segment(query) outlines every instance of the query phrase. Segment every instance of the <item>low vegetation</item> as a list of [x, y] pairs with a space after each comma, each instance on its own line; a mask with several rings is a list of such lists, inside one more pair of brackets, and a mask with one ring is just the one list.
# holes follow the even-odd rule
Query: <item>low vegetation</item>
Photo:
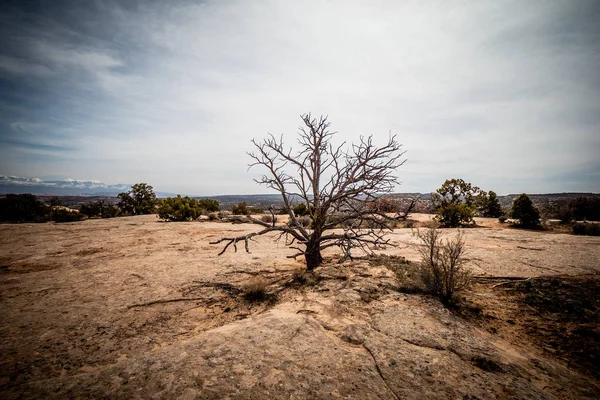
[[465, 242], [461, 232], [457, 233], [456, 238], [443, 240], [440, 230], [436, 226], [432, 226], [428, 228], [417, 230], [416, 234], [421, 241], [421, 245], [419, 249], [421, 256], [420, 271], [423, 282], [427, 290], [438, 297], [445, 305], [454, 302], [456, 293], [469, 287], [471, 283], [471, 274], [469, 270], [464, 267]]
[[572, 224], [571, 228], [572, 230], [572, 234], [577, 235], [600, 236], [600, 223], [577, 222]]
[[249, 215], [250, 213], [247, 206], [246, 202], [240, 202], [232, 208], [232, 214], [235, 215]]
[[198, 200], [186, 196], [182, 197], [178, 194], [176, 197], [172, 197], [161, 199], [157, 201], [157, 211], [159, 218], [165, 221], [191, 221], [196, 219], [202, 215], [203, 209]]
[[267, 297], [267, 290], [268, 283], [265, 279], [259, 278], [255, 278], [243, 287], [243, 297], [248, 301], [254, 302], [255, 301], [264, 301]]
[[368, 258], [371, 264], [377, 266], [384, 266], [393, 272], [398, 282], [398, 290], [405, 293], [424, 293], [434, 295], [445, 305], [454, 305], [458, 298], [457, 294], [471, 286], [472, 282], [472, 276], [470, 271], [464, 267], [465, 243], [461, 232], [453, 239], [443, 239], [441, 230], [432, 224], [429, 228], [419, 229], [415, 233], [420, 241], [419, 250], [422, 260], [418, 263], [413, 263], [400, 256], [380, 255]]

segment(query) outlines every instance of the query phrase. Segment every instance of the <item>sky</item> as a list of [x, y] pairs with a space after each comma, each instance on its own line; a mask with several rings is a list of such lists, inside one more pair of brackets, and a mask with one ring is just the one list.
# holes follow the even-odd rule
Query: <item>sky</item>
[[286, 144], [294, 147], [301, 114], [328, 115], [335, 143], [355, 143], [361, 135], [373, 135], [376, 143], [384, 144], [391, 131], [404, 146], [406, 162], [396, 171], [401, 183], [396, 192], [432, 192], [449, 178], [460, 178], [497, 193], [600, 192], [600, 2], [595, 0], [535, 1], [227, 1], [106, 1], [3, 1], [0, 10], [0, 174], [39, 178], [97, 180], [109, 184], [147, 182], [160, 191], [196, 195], [270, 193], [252, 181], [264, 172], [258, 168], [248, 169], [251, 140], [282, 134]]

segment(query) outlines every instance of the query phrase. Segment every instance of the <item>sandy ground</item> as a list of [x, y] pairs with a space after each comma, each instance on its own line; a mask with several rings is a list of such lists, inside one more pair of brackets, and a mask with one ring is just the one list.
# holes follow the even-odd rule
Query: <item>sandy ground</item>
[[[116, 365], [192, 340], [218, 327], [235, 326], [251, 316], [259, 316], [274, 306], [269, 303], [254, 304], [241, 302], [235, 295], [248, 282], [261, 276], [275, 284], [303, 266], [301, 262], [286, 257], [294, 253], [281, 242], [273, 244], [273, 237], [259, 237], [251, 245], [251, 253], [230, 251], [219, 257], [220, 245], [209, 245], [210, 240], [256, 230], [252, 225], [235, 225], [212, 222], [162, 223], [153, 215], [102, 220], [89, 220], [80, 223], [0, 225], [0, 299], [2, 324], [0, 330], [0, 389], [10, 397], [17, 398], [31, 388], [32, 382], [100, 374]], [[511, 229], [492, 220], [479, 219], [480, 228], [464, 229], [468, 252], [468, 265], [476, 275], [527, 277], [600, 273], [600, 238]], [[304, 293], [281, 291], [275, 309], [297, 313], [297, 304], [320, 304], [315, 310], [335, 307], [336, 297], [323, 300], [335, 289], [342, 300], [350, 288], [335, 286]], [[412, 261], [418, 260], [417, 241], [411, 229], [397, 229], [389, 236], [397, 247], [385, 249], [381, 253], [401, 255]], [[524, 392], [540, 398], [561, 398], [554, 386], [572, 382], [575, 388], [589, 385], [588, 379], [571, 372], [557, 372], [558, 379], [548, 392]], [[151, 305], [152, 301], [182, 298], [189, 301]], [[418, 221], [427, 221], [428, 215], [414, 215]], [[504, 355], [517, 351], [504, 344], [496, 344], [509, 348]], [[354, 289], [360, 302], [363, 289]], [[330, 328], [343, 332], [347, 325]], [[574, 388], [573, 396], [586, 396]], [[451, 230], [445, 230], [449, 238], [455, 233]], [[45, 397], [34, 391], [29, 396]], [[370, 323], [375, 328], [378, 320], [372, 319]], [[391, 295], [389, 302], [399, 301]], [[202, 392], [194, 392], [199, 399]]]

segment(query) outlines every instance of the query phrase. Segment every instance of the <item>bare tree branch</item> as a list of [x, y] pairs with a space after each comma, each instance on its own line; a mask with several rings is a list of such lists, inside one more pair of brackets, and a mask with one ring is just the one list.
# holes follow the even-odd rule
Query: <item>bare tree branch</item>
[[[255, 150], [248, 155], [253, 159], [249, 167], [260, 166], [267, 172], [255, 181], [281, 194], [284, 209], [290, 218], [286, 225], [276, 224], [274, 211], [270, 209], [273, 220], [269, 223], [250, 217], [244, 217], [238, 221], [261, 225], [263, 230], [235, 237], [220, 239], [210, 244], [226, 243], [219, 255], [223, 254], [231, 245], [237, 252], [237, 243], [242, 241], [249, 252], [249, 242], [253, 237], [279, 231], [277, 240], [286, 237], [286, 245], [297, 251], [291, 258], [305, 256], [308, 269], [313, 269], [322, 262], [321, 250], [335, 246], [342, 251], [343, 259], [350, 258], [352, 249], [357, 249], [369, 253], [375, 248], [392, 244], [384, 236], [386, 232], [392, 230], [395, 220], [406, 218], [419, 199], [414, 200], [402, 214], [399, 210], [395, 217], [390, 217], [375, 207], [369, 207], [369, 203], [375, 202], [383, 195], [391, 193], [399, 182], [395, 174], [397, 169], [404, 163], [402, 145], [397, 142], [396, 136], [390, 134], [385, 144], [379, 147], [374, 144], [372, 136], [361, 137], [359, 142], [346, 148], [346, 144], [334, 145], [331, 141], [336, 132], [330, 131], [330, 123], [326, 116], [314, 117], [309, 113], [301, 116], [303, 124], [299, 129], [297, 142], [299, 147], [296, 152], [284, 146], [282, 137], [277, 138], [271, 134], [261, 141], [252, 140]], [[294, 205], [298, 200], [305, 205], [311, 222], [310, 227], [305, 227], [294, 213]]]

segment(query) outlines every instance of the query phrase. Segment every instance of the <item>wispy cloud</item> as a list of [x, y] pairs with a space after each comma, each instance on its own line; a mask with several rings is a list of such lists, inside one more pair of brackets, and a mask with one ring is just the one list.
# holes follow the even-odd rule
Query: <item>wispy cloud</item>
[[[328, 113], [341, 140], [352, 141], [362, 134], [373, 134], [384, 140], [390, 130], [398, 134], [407, 151], [408, 162], [398, 172], [405, 191], [432, 191], [448, 177], [461, 177], [498, 192], [600, 191], [600, 182], [591, 179], [600, 169], [600, 76], [596, 71], [600, 61], [600, 6], [592, 1], [473, 2], [469, 4], [446, 2], [291, 2], [269, 1], [247, 2], [81, 2], [59, 1], [41, 11], [16, 4], [0, 12], [0, 81], [0, 123], [2, 172], [26, 175], [71, 175], [73, 170], [84, 170], [90, 177], [110, 182], [147, 181], [164, 190], [201, 194], [263, 191], [251, 181], [260, 171], [245, 172], [250, 138], [284, 132], [292, 145], [300, 112]], [[46, 161], [38, 160], [22, 143], [38, 143]]]

